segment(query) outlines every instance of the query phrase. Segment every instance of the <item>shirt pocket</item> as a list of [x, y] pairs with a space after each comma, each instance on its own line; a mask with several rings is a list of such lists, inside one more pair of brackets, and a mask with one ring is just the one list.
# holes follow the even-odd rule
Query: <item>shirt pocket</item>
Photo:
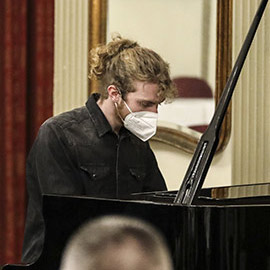
[[111, 183], [112, 181], [111, 168], [108, 166], [92, 164], [82, 164], [84, 165], [80, 165], [80, 168], [83, 176], [86, 195], [90, 195], [99, 196], [97, 197], [108, 195], [112, 195], [115, 193]]
[[131, 175], [130, 180], [128, 184], [129, 189], [129, 193], [139, 192], [143, 191], [143, 187], [146, 175], [146, 172], [144, 168], [137, 167], [133, 167], [129, 169], [130, 175]]
[[101, 165], [85, 164], [87, 165], [82, 165], [81, 164], [80, 169], [84, 172], [89, 176], [89, 180], [94, 181], [100, 181], [104, 180], [107, 176], [109, 176], [110, 171], [110, 167]]

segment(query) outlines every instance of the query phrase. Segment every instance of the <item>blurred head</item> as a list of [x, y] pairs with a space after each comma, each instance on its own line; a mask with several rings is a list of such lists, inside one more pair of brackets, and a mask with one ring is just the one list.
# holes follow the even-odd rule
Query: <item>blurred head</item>
[[73, 270], [77, 269], [84, 270], [172, 270], [172, 265], [170, 256], [166, 245], [160, 233], [150, 225], [137, 219], [117, 216], [109, 216], [100, 218], [86, 224], [78, 230], [70, 240], [64, 252], [61, 264], [60, 270]]
[[102, 98], [106, 99], [108, 96], [107, 88], [111, 85], [113, 85], [120, 91], [123, 98], [129, 93], [136, 91], [136, 82], [142, 82], [156, 85], [158, 89], [158, 95], [162, 101], [167, 98], [173, 98], [175, 95], [175, 87], [171, 80], [169, 73], [169, 65], [156, 53], [153, 50], [139, 46], [139, 44], [131, 40], [122, 38], [120, 35], [116, 35], [111, 39], [113, 40], [106, 45], [100, 46], [91, 50], [89, 62], [90, 66], [90, 72], [89, 77], [92, 79], [97, 79], [100, 83], [100, 87], [99, 91]]

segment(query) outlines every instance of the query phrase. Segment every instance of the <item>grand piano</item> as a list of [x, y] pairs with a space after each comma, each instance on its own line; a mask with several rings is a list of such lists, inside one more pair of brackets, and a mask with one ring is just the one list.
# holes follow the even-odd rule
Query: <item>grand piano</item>
[[114, 214], [132, 216], [145, 220], [157, 227], [164, 235], [168, 243], [176, 270], [196, 270], [200, 269], [209, 270], [241, 270], [270, 269], [270, 184], [266, 183], [262, 184], [223, 187], [202, 189], [203, 183], [217, 147], [219, 136], [219, 131], [241, 70], [268, 0], [262, 0], [250, 28], [222, 95], [209, 127], [201, 137], [179, 191], [159, 192], [152, 192], [136, 194], [120, 199], [110, 199], [76, 196], [66, 196], [43, 194], [43, 212], [45, 223], [45, 238], [42, 254], [34, 263], [23, 265], [10, 264], [2, 267], [3, 270], [55, 270], [59, 269], [62, 252], [69, 237], [85, 222], [99, 216]]

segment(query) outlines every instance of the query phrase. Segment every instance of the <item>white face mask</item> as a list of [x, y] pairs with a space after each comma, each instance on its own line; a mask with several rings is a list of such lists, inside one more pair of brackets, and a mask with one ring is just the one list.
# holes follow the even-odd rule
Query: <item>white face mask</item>
[[156, 133], [157, 125], [158, 114], [153, 112], [143, 111], [136, 112], [132, 112], [128, 105], [127, 105], [125, 101], [124, 102], [127, 108], [130, 112], [125, 118], [126, 119], [122, 119], [123, 122], [125, 127], [126, 128], [144, 142], [150, 139]]

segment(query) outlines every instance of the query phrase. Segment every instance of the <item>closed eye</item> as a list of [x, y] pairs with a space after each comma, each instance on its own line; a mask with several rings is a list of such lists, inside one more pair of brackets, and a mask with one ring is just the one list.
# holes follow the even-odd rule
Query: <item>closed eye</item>
[[141, 104], [142, 107], [147, 108], [154, 106], [156, 106], [156, 103], [148, 101], [142, 101]]

